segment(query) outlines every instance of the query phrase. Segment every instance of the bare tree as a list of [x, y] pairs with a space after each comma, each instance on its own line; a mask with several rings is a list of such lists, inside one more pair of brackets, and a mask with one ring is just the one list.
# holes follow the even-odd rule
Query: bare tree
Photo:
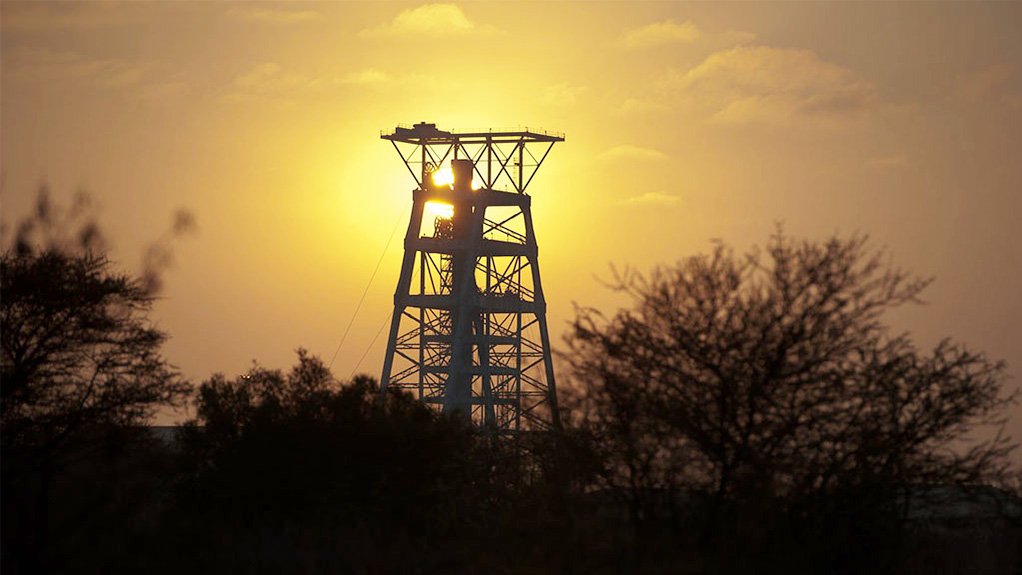
[[709, 527], [717, 525], [722, 509], [744, 504], [745, 511], [772, 501], [787, 512], [820, 512], [820, 501], [846, 501], [852, 492], [860, 499], [868, 493], [887, 503], [900, 500], [891, 489], [929, 483], [975, 482], [1003, 473], [1011, 443], [1000, 435], [964, 451], [956, 443], [977, 426], [998, 423], [1013, 397], [1003, 395], [1004, 365], [946, 339], [924, 354], [903, 334], [891, 334], [883, 320], [885, 312], [918, 299], [928, 282], [891, 267], [884, 253], [870, 250], [865, 237], [834, 238], [822, 243], [792, 241], [778, 231], [765, 248], [739, 256], [725, 246], [645, 275], [630, 270], [617, 274], [612, 286], [632, 297], [633, 307], [607, 317], [592, 309], [580, 309], [567, 340], [574, 377], [582, 392], [583, 419], [598, 435], [612, 457], [608, 477], [620, 487], [684, 488], [704, 496]]
[[[3, 452], [3, 536], [5, 562], [31, 572], [53, 568], [54, 540], [59, 532], [62, 544], [81, 535], [83, 521], [101, 505], [98, 499], [73, 506], [66, 501], [87, 491], [85, 484], [67, 485], [84, 466], [94, 471], [114, 453], [141, 439], [131, 427], [147, 424], [158, 408], [183, 403], [191, 388], [160, 353], [166, 336], [146, 318], [153, 302], [152, 292], [141, 280], [113, 270], [99, 228], [87, 213], [87, 199], [81, 195], [67, 212], [52, 205], [44, 189], [39, 196], [36, 212], [19, 224], [14, 241], [0, 253], [0, 435]], [[57, 491], [64, 502], [51, 505]]]
[[143, 280], [114, 271], [106, 255], [106, 242], [96, 221], [88, 194], [78, 193], [68, 209], [53, 203], [45, 186], [38, 195], [34, 212], [18, 223], [15, 235], [0, 255], [2, 336], [0, 340], [0, 384], [3, 395], [2, 419], [5, 445], [33, 445], [38, 450], [88, 425], [106, 423], [129, 425], [144, 423], [158, 406], [182, 402], [190, 388], [159, 353], [166, 335], [151, 325], [146, 317], [153, 302], [148, 269]]
[[4, 441], [45, 448], [89, 425], [103, 423], [130, 425], [144, 423], [157, 407], [183, 400], [189, 387], [159, 353], [166, 336], [147, 322], [145, 315], [153, 301], [136, 280], [113, 272], [105, 256], [92, 254], [74, 255], [49, 250], [39, 253], [3, 253], [0, 259], [2, 266], [2, 301], [0, 307], [2, 361], [0, 368], [3, 395], [2, 414]]

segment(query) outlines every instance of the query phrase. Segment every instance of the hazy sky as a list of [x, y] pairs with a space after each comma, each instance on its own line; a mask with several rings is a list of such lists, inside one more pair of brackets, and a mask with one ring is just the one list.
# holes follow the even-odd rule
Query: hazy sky
[[[793, 235], [815, 238], [861, 231], [889, 250], [894, 264], [937, 280], [927, 292], [928, 305], [896, 313], [890, 321], [926, 347], [947, 335], [1009, 362], [1015, 388], [1022, 373], [1022, 237], [1022, 4], [880, 3], [365, 3], [221, 3], [175, 2], [22, 4], [6, 1], [2, 5], [2, 217], [9, 223], [26, 213], [39, 183], [48, 182], [58, 200], [84, 188], [97, 197], [116, 260], [136, 270], [144, 247], [165, 230], [175, 209], [186, 206], [198, 218], [199, 234], [181, 242], [154, 319], [172, 336], [165, 353], [194, 381], [215, 372], [242, 373], [254, 358], [270, 367], [291, 366], [298, 345], [330, 359], [396, 223], [401, 226], [333, 368], [340, 378], [350, 374], [391, 309], [413, 182], [379, 131], [422, 120], [458, 130], [512, 126], [542, 127], [567, 133], [530, 186], [551, 326], [558, 343], [576, 303], [612, 309], [620, 302], [594, 279], [609, 276], [609, 263], [645, 268], [709, 250], [715, 237], [742, 249], [766, 240], [778, 221]], [[381, 335], [358, 369], [378, 376], [385, 344]], [[1022, 436], [1022, 414], [1010, 423], [1015, 436]]]

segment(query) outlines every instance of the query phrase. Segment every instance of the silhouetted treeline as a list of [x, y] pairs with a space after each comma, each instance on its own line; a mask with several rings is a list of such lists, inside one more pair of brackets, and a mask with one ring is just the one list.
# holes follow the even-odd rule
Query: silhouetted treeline
[[[725, 248], [643, 274], [621, 273], [616, 287], [634, 297], [633, 306], [612, 316], [581, 308], [568, 338], [565, 430], [502, 436], [471, 429], [399, 393], [382, 398], [373, 378], [338, 382], [319, 359], [301, 350], [289, 372], [256, 366], [236, 379], [216, 374], [193, 389], [159, 353], [164, 336], [146, 320], [155, 282], [116, 272], [104, 256], [93, 224], [55, 244], [28, 241], [53, 208], [42, 203], [34, 225], [24, 224], [2, 256], [0, 390], [2, 394], [2, 566], [4, 573], [737, 573], [1016, 572], [1020, 564], [1020, 503], [1012, 488], [1007, 438], [961, 446], [968, 433], [1002, 418], [1014, 399], [1004, 391], [1004, 366], [948, 341], [925, 353], [883, 324], [886, 310], [917, 300], [926, 283], [890, 267], [859, 238], [799, 243], [778, 233], [762, 251], [737, 256]], [[146, 426], [158, 407], [187, 403], [194, 407], [194, 420], [170, 432]]]

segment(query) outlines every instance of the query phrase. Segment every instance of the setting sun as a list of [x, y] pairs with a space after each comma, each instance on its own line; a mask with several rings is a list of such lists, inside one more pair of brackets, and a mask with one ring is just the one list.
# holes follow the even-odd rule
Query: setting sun
[[440, 218], [449, 219], [453, 217], [454, 213], [454, 206], [450, 204], [439, 202], [427, 202], [425, 205], [424, 216], [423, 218], [424, 222], [431, 222], [436, 218]]
[[433, 183], [437, 186], [453, 186], [454, 182], [454, 175], [450, 165], [445, 165], [433, 172], [432, 177]]
[[[451, 187], [454, 183], [454, 174], [449, 164], [439, 167], [432, 175], [432, 180], [435, 185], [441, 187]], [[470, 185], [472, 190], [478, 190], [483, 187], [483, 183], [478, 181], [474, 176]]]

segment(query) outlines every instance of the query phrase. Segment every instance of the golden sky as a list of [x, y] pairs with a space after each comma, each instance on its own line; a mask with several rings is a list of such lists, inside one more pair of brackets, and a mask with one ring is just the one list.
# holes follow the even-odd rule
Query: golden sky
[[[154, 318], [171, 336], [166, 355], [196, 381], [217, 370], [237, 375], [255, 359], [270, 367], [289, 366], [298, 345], [330, 359], [396, 223], [401, 226], [333, 369], [347, 378], [391, 309], [413, 182], [379, 131], [423, 120], [457, 131], [518, 125], [566, 132], [530, 186], [554, 342], [573, 315], [572, 302], [611, 309], [620, 302], [594, 279], [609, 276], [609, 263], [646, 268], [710, 249], [714, 237], [741, 249], [765, 241], [778, 221], [793, 235], [821, 239], [834, 232], [865, 232], [902, 267], [936, 279], [924, 306], [899, 312], [890, 319], [926, 347], [946, 334], [1010, 363], [1016, 387], [1022, 364], [1022, 38], [1022, 4], [881, 3], [463, 3], [237, 3], [187, 2], [5, 3], [1, 5], [0, 108], [3, 219], [9, 223], [26, 213], [39, 183], [47, 181], [58, 199], [85, 188], [98, 199], [115, 258], [130, 270], [180, 206], [192, 210], [199, 223], [198, 235], [181, 243]], [[382, 335], [358, 369], [378, 376], [384, 348]], [[1022, 415], [1010, 427], [1022, 437]]]

